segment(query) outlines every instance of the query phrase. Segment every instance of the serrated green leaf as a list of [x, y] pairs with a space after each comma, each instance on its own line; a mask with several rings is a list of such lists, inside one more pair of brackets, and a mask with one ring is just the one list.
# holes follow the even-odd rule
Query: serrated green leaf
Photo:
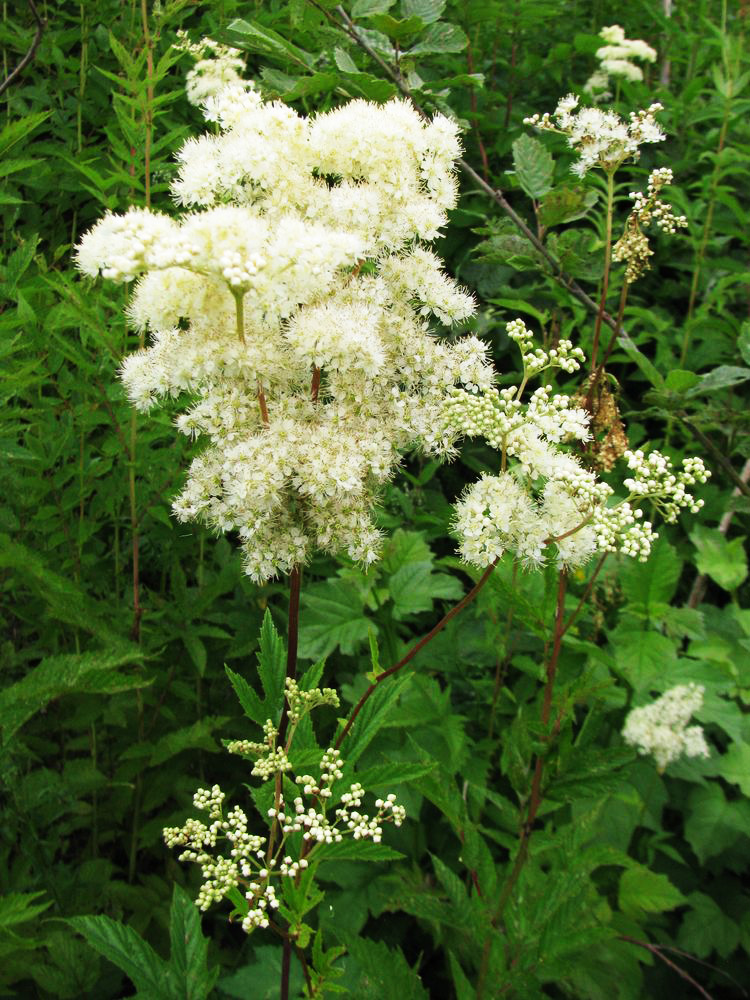
[[33, 920], [46, 910], [52, 905], [52, 901], [37, 902], [46, 894], [42, 891], [27, 893], [11, 893], [0, 896], [0, 931], [8, 932], [10, 928]]
[[309, 70], [315, 64], [315, 57], [287, 40], [275, 31], [256, 22], [238, 19], [231, 21], [227, 27], [215, 32], [215, 37], [228, 44], [244, 51], [255, 52], [267, 58], [287, 64], [291, 63]]
[[77, 654], [63, 654], [45, 658], [21, 680], [0, 692], [0, 726], [3, 743], [7, 743], [24, 723], [35, 714], [43, 709], [53, 700], [66, 694], [77, 693], [114, 693], [150, 684], [140, 674], [132, 671], [128, 674], [120, 673], [118, 668], [134, 665], [142, 661], [142, 651], [134, 645], [123, 644], [114, 648]]
[[702, 865], [708, 858], [714, 857], [735, 843], [741, 835], [746, 835], [750, 825], [750, 802], [744, 799], [740, 800], [728, 801], [720, 785], [714, 781], [709, 784], [695, 788], [689, 797], [689, 815], [685, 823], [685, 835]]
[[168, 965], [132, 928], [103, 915], [68, 918], [67, 923], [85, 938], [89, 945], [123, 971], [128, 976], [139, 991], [149, 994], [152, 998], [176, 999], [181, 995], [174, 990]]
[[742, 325], [738, 340], [738, 348], [741, 356], [746, 365], [750, 366], [750, 320], [745, 320]]
[[540, 221], [547, 228], [571, 222], [583, 218], [598, 200], [598, 192], [578, 187], [573, 187], [566, 185], [561, 185], [551, 189], [543, 196], [540, 207]]
[[171, 944], [170, 963], [175, 982], [186, 1000], [204, 1000], [209, 996], [219, 972], [218, 965], [209, 971], [207, 966], [208, 954], [208, 939], [202, 935], [199, 911], [194, 902], [182, 888], [175, 883], [170, 912], [170, 940]]
[[420, 31], [424, 24], [419, 17], [412, 17], [404, 19], [397, 19], [386, 13], [371, 16], [371, 22], [374, 28], [381, 32], [393, 41], [402, 46]]
[[416, 971], [410, 967], [399, 948], [390, 949], [383, 941], [375, 941], [362, 937], [347, 939], [347, 950], [359, 974], [350, 992], [360, 1000], [381, 1000], [385, 997], [398, 997], [404, 1000], [428, 1000], [428, 995], [424, 988]]
[[410, 56], [434, 54], [454, 53], [461, 52], [468, 45], [468, 38], [462, 29], [454, 24], [446, 22], [431, 23], [418, 42], [404, 53]]
[[426, 24], [430, 24], [436, 21], [441, 17], [446, 5], [446, 0], [401, 0], [401, 9], [404, 17], [417, 16]]
[[624, 871], [620, 877], [618, 897], [620, 909], [626, 914], [637, 917], [642, 911], [659, 913], [676, 908], [686, 902], [686, 898], [670, 881], [666, 875], [655, 873], [642, 866], [634, 866]]
[[699, 384], [685, 393], [689, 397], [694, 397], [707, 392], [711, 392], [734, 386], [745, 382], [750, 379], [750, 367], [743, 367], [728, 365], [721, 365], [709, 372], [700, 376]]
[[524, 134], [512, 143], [514, 169], [518, 180], [521, 187], [528, 196], [536, 200], [551, 192], [554, 172], [554, 160], [542, 142], [530, 136]]
[[262, 726], [268, 718], [277, 724], [283, 707], [286, 670], [286, 648], [273, 622], [270, 611], [266, 609], [260, 634], [258, 658], [258, 673], [264, 694], [263, 699], [241, 675], [225, 667], [226, 672], [245, 713], [252, 721]]
[[299, 633], [299, 655], [304, 658], [319, 659], [326, 657], [338, 646], [344, 654], [352, 654], [361, 643], [367, 640], [370, 628], [377, 631], [377, 625], [364, 614], [364, 601], [359, 591], [343, 578], [337, 578], [314, 584], [306, 588], [302, 596], [303, 611]]
[[692, 388], [700, 382], [700, 376], [691, 371], [679, 369], [673, 369], [668, 373], [664, 384], [666, 389], [672, 392], [682, 393]]
[[409, 672], [387, 678], [377, 685], [373, 693], [364, 704], [351, 729], [343, 746], [343, 757], [349, 765], [354, 764], [387, 721], [392, 707], [400, 696], [406, 685], [410, 683], [412, 676]]
[[351, 9], [351, 17], [356, 19], [363, 17], [368, 17], [372, 15], [387, 12], [394, 4], [396, 0], [356, 0]]
[[679, 946], [699, 958], [707, 958], [714, 950], [723, 958], [728, 957], [736, 948], [740, 938], [739, 926], [727, 915], [725, 909], [703, 892], [691, 892], [688, 898], [691, 908], [685, 915], [677, 937]]
[[734, 741], [728, 751], [719, 758], [719, 775], [727, 781], [738, 785], [744, 795], [750, 798], [750, 744]]
[[724, 535], [716, 529], [703, 525], [697, 525], [689, 535], [697, 550], [695, 561], [697, 567], [700, 572], [709, 576], [724, 589], [730, 591], [736, 589], [748, 576], [747, 556], [744, 547], [744, 538], [738, 537], [728, 541]]
[[681, 574], [683, 564], [674, 547], [661, 537], [654, 545], [651, 558], [644, 564], [631, 559], [623, 559], [620, 569], [619, 581], [624, 594], [632, 604], [643, 608], [647, 614], [658, 604], [668, 604], [674, 596]]
[[212, 734], [216, 730], [224, 726], [229, 720], [229, 716], [206, 716], [190, 725], [167, 733], [157, 741], [149, 758], [149, 766], [156, 766], [164, 762], [182, 751], [199, 749], [211, 752], [217, 752], [219, 748]]
[[398, 860], [404, 857], [402, 853], [393, 849], [382, 843], [375, 843], [369, 840], [355, 840], [350, 837], [345, 837], [341, 842], [329, 844], [325, 843], [317, 845], [311, 852], [316, 860], [327, 861], [337, 860], [378, 862]]

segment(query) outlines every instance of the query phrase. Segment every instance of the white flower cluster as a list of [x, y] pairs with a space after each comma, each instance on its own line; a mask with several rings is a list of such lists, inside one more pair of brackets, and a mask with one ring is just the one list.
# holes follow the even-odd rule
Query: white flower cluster
[[[248, 818], [241, 808], [235, 807], [223, 818], [221, 806], [224, 796], [216, 785], [211, 790], [199, 789], [194, 796], [194, 804], [197, 809], [208, 812], [211, 823], [207, 825], [199, 820], [189, 818], [183, 827], [164, 828], [163, 835], [165, 842], [169, 848], [178, 846], [187, 848], [179, 855], [179, 861], [191, 861], [201, 865], [203, 881], [196, 903], [201, 910], [206, 910], [213, 903], [218, 901], [261, 866], [264, 853], [265, 838], [248, 833]], [[221, 855], [214, 857], [210, 850], [216, 847], [220, 839], [227, 841], [229, 846], [228, 856]]]
[[290, 724], [295, 725], [307, 714], [315, 708], [326, 705], [333, 707], [339, 707], [339, 696], [334, 688], [317, 688], [309, 690], [301, 690], [296, 680], [286, 677], [285, 686], [285, 694], [288, 706], [288, 716]]
[[688, 726], [691, 716], [701, 708], [703, 701], [704, 687], [691, 683], [687, 685], [679, 685], [669, 690], [650, 705], [634, 709], [628, 714], [622, 734], [628, 744], [636, 747], [640, 754], [653, 756], [660, 771], [683, 755], [689, 757], [708, 757], [710, 752], [701, 726]]
[[533, 347], [533, 337], [522, 319], [518, 318], [509, 322], [506, 327], [508, 336], [517, 343], [521, 351], [524, 370], [524, 374], [528, 377], [535, 375], [548, 368], [557, 367], [568, 373], [573, 373], [579, 369], [584, 358], [583, 350], [575, 347], [569, 339], [560, 339], [556, 346], [547, 351]]
[[631, 283], [641, 276], [648, 267], [648, 260], [653, 254], [646, 237], [640, 227], [652, 224], [662, 231], [672, 235], [680, 228], [685, 228], [688, 224], [687, 217], [675, 215], [671, 206], [660, 198], [661, 189], [673, 182], [673, 171], [666, 167], [653, 170], [648, 179], [647, 192], [631, 192], [630, 197], [634, 204], [626, 223], [623, 235], [613, 248], [613, 260], [626, 263], [625, 279]]
[[596, 56], [600, 63], [599, 67], [592, 75], [584, 86], [584, 91], [593, 95], [595, 100], [607, 99], [612, 96], [608, 89], [611, 77], [620, 77], [630, 81], [643, 81], [643, 71], [633, 60], [652, 63], [656, 60], [657, 52], [643, 40], [625, 38], [624, 30], [618, 24], [602, 28], [599, 35], [607, 44], [597, 50]]
[[711, 474], [699, 457], [690, 457], [682, 460], [682, 470], [675, 473], [671, 460], [656, 450], [646, 455], [641, 450], [625, 452], [624, 456], [630, 469], [635, 473], [634, 477], [625, 479], [624, 484], [630, 491], [631, 496], [640, 499], [650, 498], [659, 509], [665, 521], [669, 523], [675, 523], [681, 509], [686, 509], [693, 513], [697, 513], [705, 503], [702, 499], [695, 499], [686, 487], [705, 483]]
[[569, 145], [580, 157], [572, 166], [572, 172], [582, 177], [593, 167], [600, 167], [609, 173], [613, 172], [628, 158], [636, 159], [640, 156], [639, 145], [663, 141], [666, 137], [655, 119], [655, 114], [664, 108], [657, 102], [646, 109], [631, 113], [626, 123], [615, 111], [604, 111], [598, 108], [582, 108], [576, 113], [579, 99], [576, 95], [570, 94], [560, 100], [553, 114], [534, 115], [524, 119], [524, 123], [542, 130], [555, 132], [566, 136]]
[[475, 301], [444, 273], [439, 259], [421, 243], [436, 238], [457, 198], [454, 162], [460, 151], [457, 124], [438, 114], [428, 123], [404, 100], [380, 106], [359, 100], [307, 120], [279, 102], [264, 103], [257, 92], [230, 86], [206, 101], [205, 114], [221, 131], [188, 141], [181, 150], [174, 198], [193, 210], [174, 220], [159, 213], [134, 209], [122, 216], [108, 215], [81, 240], [77, 261], [83, 272], [125, 282], [140, 276], [128, 309], [134, 327], [151, 332], [152, 346], [126, 359], [121, 374], [133, 403], [145, 411], [162, 396], [192, 395], [190, 409], [177, 420], [182, 433], [204, 436], [208, 443], [192, 464], [186, 486], [173, 505], [179, 520], [200, 520], [221, 531], [236, 530], [243, 545], [246, 572], [261, 582], [304, 562], [315, 547], [368, 564], [377, 557], [381, 537], [370, 515], [378, 492], [408, 448], [447, 454], [453, 442], [439, 420], [445, 395], [457, 385], [484, 391], [494, 380], [484, 344], [474, 337], [438, 341], [429, 328], [430, 315], [446, 325], [469, 317]]
[[[343, 776], [339, 750], [328, 748], [321, 759], [319, 779], [305, 774], [295, 778], [303, 793], [293, 798], [293, 808], [287, 813], [283, 793], [277, 793], [274, 806], [267, 813], [272, 829], [270, 840], [248, 833], [248, 818], [241, 808], [233, 807], [224, 819], [222, 809], [224, 794], [218, 786], [196, 791], [193, 802], [196, 808], [209, 813], [210, 825], [189, 818], [183, 827], [164, 828], [163, 835], [167, 847], [185, 847], [178, 860], [195, 862], [201, 866], [203, 880], [196, 903], [204, 911], [239, 885], [245, 886], [248, 910], [241, 925], [247, 934], [256, 928], [269, 926], [269, 914], [280, 905], [274, 880], [286, 878], [296, 879], [313, 859], [316, 845], [342, 842], [344, 836], [381, 843], [384, 823], [402, 824], [406, 814], [393, 792], [375, 802], [377, 812], [371, 816], [360, 811], [364, 796], [363, 786], [356, 781], [340, 796], [332, 818], [327, 816], [332, 785]], [[300, 856], [295, 860], [287, 851], [287, 836], [302, 832]], [[229, 852], [214, 857], [212, 851], [222, 839], [228, 842]]]
[[242, 73], [245, 68], [245, 62], [239, 50], [216, 42], [209, 38], [203, 38], [199, 43], [191, 43], [185, 31], [180, 29], [177, 33], [178, 40], [174, 47], [190, 54], [197, 61], [186, 77], [186, 93], [188, 101], [192, 104], [199, 107], [229, 86], [245, 89], [253, 88], [252, 82], [242, 79]]
[[695, 500], [685, 487], [705, 482], [709, 474], [699, 458], [684, 459], [682, 471], [675, 473], [669, 460], [659, 453], [625, 452], [626, 459], [635, 476], [624, 481], [630, 495], [617, 504], [608, 505], [614, 489], [583, 467], [579, 459], [563, 446], [589, 440], [589, 413], [562, 394], [553, 395], [551, 386], [539, 387], [524, 405], [520, 394], [539, 354], [545, 354], [545, 367], [572, 361], [577, 366], [584, 356], [576, 349], [566, 348], [561, 357], [534, 350], [531, 334], [520, 319], [508, 324], [509, 333], [524, 354], [525, 379], [522, 385], [476, 393], [456, 388], [444, 406], [446, 424], [462, 435], [483, 437], [489, 445], [502, 453], [500, 474], [484, 475], [468, 488], [456, 506], [455, 529], [465, 561], [484, 568], [510, 550], [527, 565], [541, 565], [548, 547], [554, 545], [558, 562], [569, 567], [583, 566], [596, 552], [618, 552], [645, 561], [657, 536], [650, 522], [644, 519], [638, 504], [651, 499], [668, 521], [675, 521], [679, 509], [699, 510], [703, 501]]

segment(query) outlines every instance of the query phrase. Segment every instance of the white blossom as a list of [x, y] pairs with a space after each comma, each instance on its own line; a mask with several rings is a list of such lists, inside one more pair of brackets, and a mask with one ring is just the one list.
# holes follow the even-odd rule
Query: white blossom
[[636, 748], [640, 754], [653, 756], [660, 771], [683, 755], [689, 757], [709, 757], [709, 749], [701, 726], [688, 726], [691, 716], [701, 708], [703, 701], [704, 687], [692, 683], [673, 687], [649, 705], [633, 709], [627, 717], [623, 731], [625, 741]]

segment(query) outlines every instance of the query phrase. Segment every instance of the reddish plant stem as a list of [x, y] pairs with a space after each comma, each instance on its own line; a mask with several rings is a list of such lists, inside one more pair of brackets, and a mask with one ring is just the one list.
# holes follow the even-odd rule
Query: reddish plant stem
[[318, 400], [321, 377], [321, 369], [317, 366], [313, 366], [313, 372], [311, 384], [311, 400], [316, 404]]
[[649, 942], [640, 940], [626, 935], [620, 935], [620, 940], [626, 941], [645, 949], [657, 957], [679, 975], [683, 979], [696, 989], [705, 1000], [713, 1000], [713, 997], [688, 973], [665, 955], [660, 947]]
[[289, 1000], [289, 988], [292, 944], [288, 935], [283, 938], [281, 971], [280, 990], [280, 1000]]
[[609, 554], [605, 552], [600, 558], [575, 609], [564, 624], [562, 630], [562, 636], [564, 636], [577, 618], [590, 594]]
[[[535, 761], [527, 815], [521, 827], [519, 847], [512, 869], [504, 885], [491, 921], [489, 930], [484, 942], [476, 996], [481, 1000], [488, 970], [491, 945], [491, 936], [502, 915], [528, 858], [529, 844], [537, 814], [542, 801], [541, 785], [543, 776], [544, 759], [540, 754]], [[563, 619], [567, 578], [567, 571], [561, 570], [558, 577], [558, 583], [554, 633], [551, 653], [547, 665], [546, 680], [540, 721], [546, 726], [550, 717], [554, 684], [564, 631]], [[544, 738], [545, 743], [551, 742], [559, 731], [562, 719], [559, 714], [552, 729]]]
[[474, 600], [489, 578], [498, 563], [496, 559], [484, 572], [476, 584], [434, 627], [429, 633], [412, 646], [405, 656], [397, 663], [379, 675], [363, 694], [350, 714], [343, 730], [335, 743], [335, 748], [339, 749], [352, 727], [363, 706], [381, 683], [398, 672], [411, 661], [422, 648], [426, 645], [455, 617], [470, 603]]
[[604, 372], [606, 364], [615, 345], [622, 328], [623, 317], [629, 289], [629, 283], [624, 279], [619, 302], [618, 311], [613, 331], [602, 358], [591, 376], [585, 403], [585, 407], [589, 412], [593, 412], [593, 400], [597, 386]]

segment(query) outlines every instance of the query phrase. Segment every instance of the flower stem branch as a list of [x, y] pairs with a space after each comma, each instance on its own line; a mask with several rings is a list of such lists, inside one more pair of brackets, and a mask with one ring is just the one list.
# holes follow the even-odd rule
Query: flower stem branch
[[434, 627], [429, 633], [412, 646], [405, 656], [394, 665], [379, 675], [363, 694], [350, 714], [344, 727], [335, 744], [335, 748], [339, 749], [347, 736], [365, 703], [381, 683], [398, 672], [411, 661], [422, 648], [426, 645], [455, 617], [469, 604], [474, 600], [489, 578], [498, 563], [496, 559], [487, 568], [474, 586]]
[[28, 50], [22, 59], [9, 75], [0, 84], [0, 95], [6, 90], [32, 61], [41, 40], [44, 30], [47, 25], [47, 20], [42, 18], [38, 11], [34, 0], [28, 0], [28, 6], [36, 22], [36, 28], [34, 37]]

